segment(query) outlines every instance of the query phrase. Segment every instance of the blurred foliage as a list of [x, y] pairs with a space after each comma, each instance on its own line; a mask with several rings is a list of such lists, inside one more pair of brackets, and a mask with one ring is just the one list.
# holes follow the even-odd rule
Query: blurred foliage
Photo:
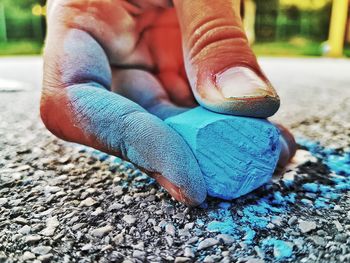
[[[286, 1], [280, 0], [255, 0], [257, 6], [256, 23], [256, 41], [285, 41], [296, 36], [304, 37], [313, 40], [323, 41], [327, 39], [328, 35], [331, 10], [331, 1], [327, 0], [306, 0], [290, 0]], [[287, 5], [280, 4], [284, 2], [289, 4]]]
[[17, 55], [37, 55], [41, 53], [42, 49], [42, 43], [37, 41], [32, 41], [20, 40], [20, 41], [0, 42], [0, 56]]
[[280, 5], [283, 6], [294, 6], [302, 10], [316, 10], [320, 9], [324, 7], [328, 4], [331, 3], [332, 0], [280, 0]]

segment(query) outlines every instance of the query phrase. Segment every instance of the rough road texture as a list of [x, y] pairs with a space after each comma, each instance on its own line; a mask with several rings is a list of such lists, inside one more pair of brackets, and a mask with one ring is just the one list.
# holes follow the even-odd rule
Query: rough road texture
[[[291, 166], [283, 178], [277, 177], [269, 184], [242, 198], [229, 202], [209, 198], [202, 208], [190, 209], [176, 202], [152, 180], [133, 169], [131, 165], [102, 154], [57, 140], [45, 130], [38, 117], [39, 88], [29, 91], [10, 93], [0, 91], [0, 262], [175, 262], [272, 262], [350, 262], [350, 158], [349, 154], [350, 116], [350, 61], [340, 60], [262, 59], [263, 67], [282, 97], [282, 109], [274, 119], [284, 123], [297, 135], [302, 146], [298, 156], [298, 165]], [[38, 85], [37, 72], [40, 68], [41, 60], [27, 58], [19, 61], [8, 59], [0, 60], [0, 78], [12, 78]]]

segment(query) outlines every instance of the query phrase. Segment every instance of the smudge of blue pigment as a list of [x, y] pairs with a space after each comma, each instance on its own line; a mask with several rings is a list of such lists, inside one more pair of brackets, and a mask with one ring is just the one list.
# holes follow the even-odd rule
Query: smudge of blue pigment
[[273, 253], [276, 260], [280, 260], [285, 259], [291, 257], [293, 253], [293, 249], [292, 245], [287, 243], [287, 242], [277, 239], [273, 238], [267, 238], [262, 241], [262, 244], [263, 248], [271, 247], [272, 246], [274, 250], [274, 253]]
[[219, 204], [219, 209], [209, 212], [209, 218], [214, 219], [214, 220], [208, 223], [207, 228], [208, 231], [217, 232], [224, 234], [236, 235], [237, 231], [237, 225], [234, 221], [230, 211], [231, 203], [222, 202], [220, 203]]
[[327, 202], [328, 200], [324, 198], [320, 197], [316, 199], [314, 203], [314, 207], [320, 209], [329, 208], [333, 205], [327, 204]]
[[[206, 225], [208, 231], [218, 232], [231, 235], [239, 240], [241, 240], [248, 245], [254, 244], [254, 240], [259, 230], [266, 229], [267, 224], [276, 216], [287, 211], [291, 204], [298, 202], [305, 203], [308, 207], [316, 209], [332, 209], [334, 206], [334, 200], [338, 200], [344, 191], [348, 189], [350, 185], [350, 173], [347, 172], [347, 167], [343, 168], [344, 163], [349, 166], [349, 162], [347, 158], [330, 158], [329, 155], [341, 157], [344, 156], [332, 150], [326, 150], [316, 143], [308, 142], [307, 145], [309, 145], [314, 156], [320, 158], [334, 172], [333, 168], [335, 164], [343, 166], [337, 170], [341, 173], [336, 175], [332, 174], [330, 176], [335, 185], [328, 185], [315, 182], [302, 184], [302, 189], [307, 192], [318, 193], [318, 197], [314, 200], [305, 199], [297, 200], [297, 194], [293, 192], [285, 195], [278, 191], [272, 193], [258, 199], [255, 204], [247, 205], [242, 208], [242, 216], [237, 218], [232, 216], [231, 209], [232, 204], [228, 202], [222, 202], [217, 205], [217, 209], [209, 212], [209, 222], [205, 219], [198, 218], [196, 222], [198, 227], [202, 227]], [[273, 247], [276, 261], [291, 257], [293, 253], [293, 249], [289, 244], [284, 241], [273, 238], [268, 238], [263, 241], [263, 246], [267, 249]], [[195, 227], [194, 232], [200, 234], [201, 230]], [[208, 209], [208, 204], [203, 202], [203, 208]]]
[[309, 192], [315, 193], [318, 192], [319, 188], [319, 185], [315, 183], [306, 183], [304, 184], [303, 185], [303, 189]]
[[273, 204], [277, 204], [281, 205], [285, 203], [285, 199], [282, 195], [281, 192], [278, 191], [274, 193], [274, 197], [272, 201]]
[[293, 204], [296, 202], [296, 198], [297, 194], [295, 193], [291, 193], [289, 194], [284, 198], [286, 202]]
[[341, 156], [337, 155], [329, 155], [327, 160], [326, 163], [331, 170], [336, 173], [339, 174], [343, 173], [349, 175], [350, 173], [350, 153], [345, 153], [345, 154]]
[[244, 242], [244, 243], [248, 244], [248, 245], [253, 243], [253, 239], [254, 239], [256, 235], [256, 231], [255, 231], [249, 227], [248, 226], [244, 226], [246, 227], [243, 227], [243, 229], [245, 233], [244, 238], [243, 236]]

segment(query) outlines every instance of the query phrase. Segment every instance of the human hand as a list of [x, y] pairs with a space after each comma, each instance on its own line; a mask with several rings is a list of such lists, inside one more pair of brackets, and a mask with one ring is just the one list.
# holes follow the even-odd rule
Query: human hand
[[198, 104], [211, 110], [222, 113], [258, 117], [268, 117], [274, 114], [279, 106], [279, 98], [257, 63], [256, 59], [248, 44], [239, 14], [239, 1], [223, 0], [209, 1], [174, 0], [175, 8], [171, 0], [50, 0], [48, 4], [48, 33], [44, 57], [44, 77], [41, 110], [42, 119], [49, 130], [62, 139], [87, 145], [129, 160], [164, 186], [174, 198], [189, 205], [200, 204], [206, 198], [206, 185], [193, 153], [179, 135], [161, 120], [179, 114]]

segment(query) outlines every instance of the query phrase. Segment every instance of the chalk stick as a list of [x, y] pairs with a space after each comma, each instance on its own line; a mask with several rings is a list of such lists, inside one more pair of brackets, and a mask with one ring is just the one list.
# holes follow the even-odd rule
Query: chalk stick
[[279, 135], [278, 129], [266, 120], [261, 119], [233, 116], [215, 113], [207, 110], [201, 107], [197, 107], [186, 112], [166, 119], [165, 122], [179, 133], [185, 140], [192, 150], [197, 160], [205, 179], [208, 191], [208, 195], [228, 200], [236, 198], [252, 191], [270, 180], [277, 164], [280, 152]]

